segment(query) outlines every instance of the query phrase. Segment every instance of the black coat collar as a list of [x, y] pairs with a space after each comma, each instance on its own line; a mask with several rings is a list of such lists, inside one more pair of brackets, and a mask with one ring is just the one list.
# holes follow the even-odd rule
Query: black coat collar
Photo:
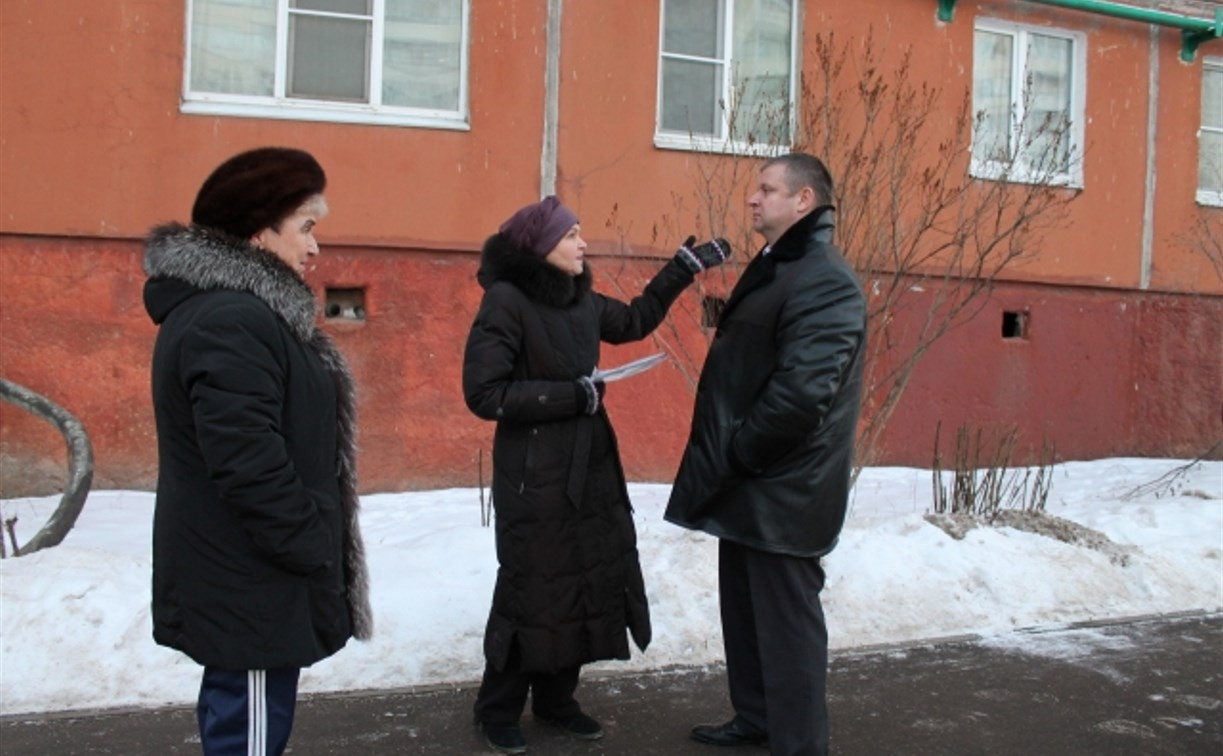
[[778, 260], [795, 260], [804, 255], [812, 242], [832, 243], [832, 233], [835, 223], [833, 219], [835, 211], [831, 205], [824, 205], [816, 208], [809, 214], [801, 218], [785, 231], [775, 244], [770, 249], [769, 256], [776, 255]]
[[504, 281], [512, 284], [532, 300], [553, 307], [567, 307], [589, 292], [591, 287], [591, 275], [588, 261], [580, 275], [573, 276], [559, 269], [537, 256], [514, 245], [498, 232], [487, 239], [483, 248], [480, 269], [477, 274], [477, 280], [486, 289], [495, 282]]
[[721, 316], [723, 320], [747, 294], [770, 283], [774, 279], [776, 263], [780, 261], [793, 261], [805, 256], [816, 244], [830, 243], [834, 226], [834, 209], [829, 204], [817, 208], [794, 223], [769, 249], [768, 254], [759, 254], [750, 262], [731, 294]]

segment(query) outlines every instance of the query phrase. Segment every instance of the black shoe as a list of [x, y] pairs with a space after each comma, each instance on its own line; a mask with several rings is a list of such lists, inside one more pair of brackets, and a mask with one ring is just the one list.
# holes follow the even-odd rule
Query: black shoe
[[724, 724], [720, 725], [702, 725], [694, 727], [690, 734], [691, 739], [701, 743], [717, 746], [767, 746], [767, 735], [746, 728], [737, 717]]
[[499, 752], [509, 754], [522, 754], [527, 752], [527, 742], [518, 724], [502, 725], [496, 725], [485, 723], [479, 723], [478, 726], [484, 733], [486, 741], [490, 747]]
[[602, 726], [595, 720], [584, 713], [580, 713], [564, 719], [557, 719], [536, 714], [535, 718], [539, 721], [559, 728], [567, 734], [579, 739], [590, 741], [601, 739], [603, 735]]

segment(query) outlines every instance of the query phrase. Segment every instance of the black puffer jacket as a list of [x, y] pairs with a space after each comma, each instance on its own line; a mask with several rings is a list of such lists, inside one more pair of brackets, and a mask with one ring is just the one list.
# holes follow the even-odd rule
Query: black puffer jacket
[[485, 637], [485, 657], [496, 669], [502, 669], [516, 638], [524, 671], [553, 671], [603, 659], [628, 659], [627, 626], [639, 648], [645, 649], [651, 634], [648, 606], [636, 548], [635, 530], [614, 434], [603, 407], [590, 417], [579, 407], [575, 379], [590, 375], [600, 359], [600, 342], [620, 343], [643, 339], [659, 325], [671, 304], [694, 277], [672, 260], [629, 305], [591, 291], [589, 270], [576, 278], [513, 246], [498, 233], [485, 243], [479, 280], [486, 290], [466, 343], [463, 373], [464, 398], [474, 415], [497, 422], [493, 441], [493, 498], [499, 571]]
[[200, 664], [236, 670], [307, 666], [339, 650], [350, 636], [369, 637], [372, 624], [362, 543], [358, 527], [355, 464], [355, 410], [352, 381], [341, 355], [315, 326], [315, 301], [309, 288], [289, 267], [270, 254], [201, 229], [173, 224], [154, 229], [146, 247], [144, 304], [159, 329], [153, 357], [152, 388], [158, 439], [159, 469], [153, 537], [153, 639], [187, 654]]
[[747, 267], [724, 309], [699, 382], [690, 438], [666, 509], [666, 520], [764, 551], [806, 557], [823, 555], [834, 547], [845, 517], [860, 399], [866, 324], [865, 300], [856, 275], [835, 247], [821, 240], [826, 230], [813, 212], [785, 232], [767, 255], [758, 255]]

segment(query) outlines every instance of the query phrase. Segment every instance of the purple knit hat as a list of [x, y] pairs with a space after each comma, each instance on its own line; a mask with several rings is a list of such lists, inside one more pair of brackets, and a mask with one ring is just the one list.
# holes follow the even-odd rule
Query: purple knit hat
[[541, 258], [546, 257], [555, 246], [578, 221], [577, 217], [570, 209], [563, 205], [555, 195], [549, 195], [539, 202], [528, 205], [520, 209], [500, 227], [499, 232], [513, 244]]

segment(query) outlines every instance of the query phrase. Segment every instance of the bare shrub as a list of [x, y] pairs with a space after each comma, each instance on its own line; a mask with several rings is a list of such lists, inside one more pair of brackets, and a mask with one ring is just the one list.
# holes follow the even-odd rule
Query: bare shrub
[[936, 428], [932, 469], [933, 493], [933, 510], [935, 514], [961, 514], [993, 520], [1006, 510], [1040, 514], [1045, 511], [1051, 483], [1055, 452], [1053, 445], [1045, 441], [1036, 466], [1012, 467], [1019, 430], [1015, 425], [1003, 430], [991, 441], [980, 427], [975, 432], [963, 425], [957, 430], [950, 487], [948, 487], [939, 446], [940, 423]]

